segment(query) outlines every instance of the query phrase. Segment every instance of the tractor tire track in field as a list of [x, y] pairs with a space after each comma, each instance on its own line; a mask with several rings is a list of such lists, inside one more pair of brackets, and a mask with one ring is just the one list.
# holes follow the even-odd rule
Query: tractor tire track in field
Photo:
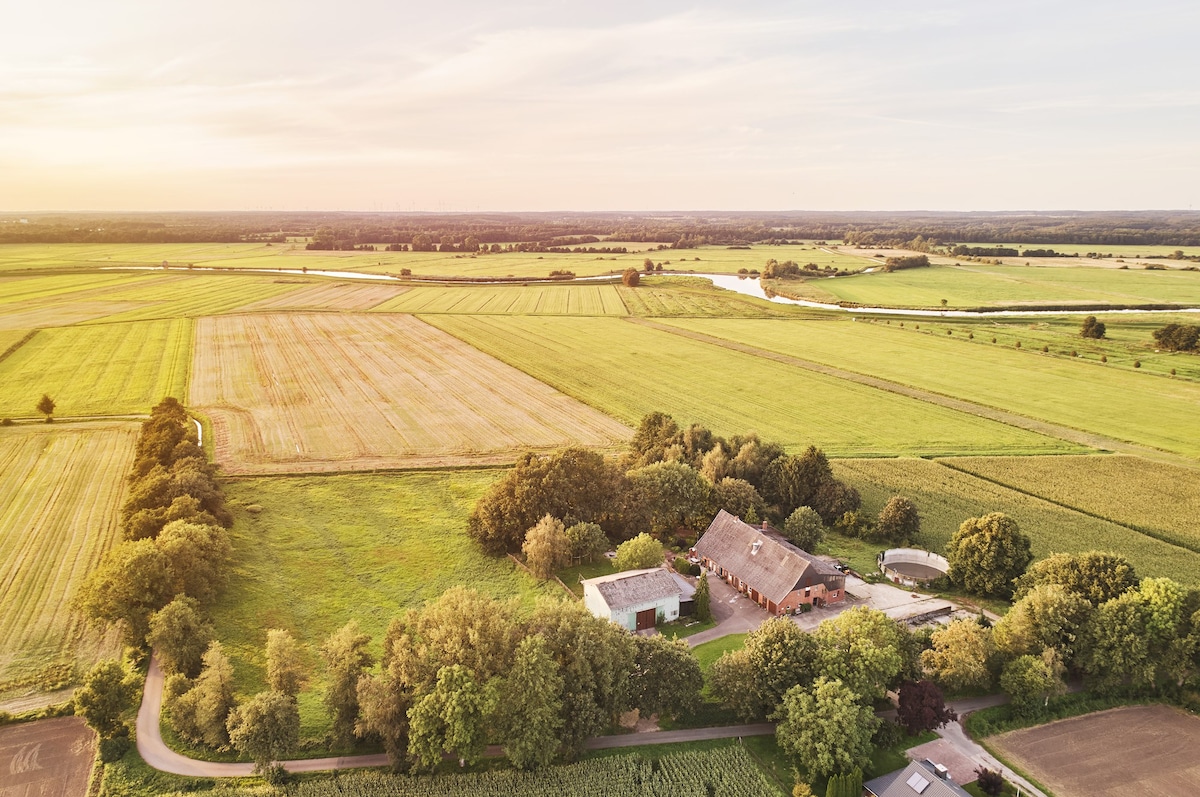
[[627, 317], [625, 321], [707, 344], [796, 367], [946, 408], [1036, 433], [1096, 449], [1119, 452], [1196, 469], [1198, 464], [1195, 460], [1158, 449], [1032, 418], [1012, 412], [941, 394], [880, 378], [762, 349], [754, 346], [661, 323], [647, 318]]

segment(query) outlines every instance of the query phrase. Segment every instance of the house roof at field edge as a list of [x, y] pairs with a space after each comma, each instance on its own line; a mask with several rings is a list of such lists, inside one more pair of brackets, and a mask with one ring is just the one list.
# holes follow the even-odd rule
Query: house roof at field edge
[[[912, 761], [904, 768], [876, 778], [864, 784], [864, 788], [876, 797], [932, 797], [970, 797], [969, 793], [954, 781], [939, 778], [931, 763], [924, 761]], [[918, 787], [923, 780], [927, 785], [919, 790], [910, 784], [916, 774], [922, 779], [916, 782]]]
[[667, 571], [661, 568], [625, 571], [585, 580], [581, 582], [585, 588], [589, 585], [594, 586], [610, 609], [616, 610], [652, 601], [678, 596], [682, 594], [681, 588]]
[[708, 528], [694, 546], [695, 554], [706, 557], [732, 573], [774, 603], [782, 602], [808, 571], [827, 576], [842, 577], [841, 573], [825, 562], [793, 545], [774, 529], [751, 526], [724, 510], [720, 510]]

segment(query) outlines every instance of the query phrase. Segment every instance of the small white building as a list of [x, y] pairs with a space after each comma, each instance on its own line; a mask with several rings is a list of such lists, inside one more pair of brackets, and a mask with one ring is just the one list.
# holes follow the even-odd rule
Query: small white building
[[638, 631], [654, 627], [660, 622], [670, 622], [679, 618], [682, 589], [672, 575], [662, 568], [625, 571], [582, 581], [585, 605], [593, 615], [613, 622], [630, 631]]

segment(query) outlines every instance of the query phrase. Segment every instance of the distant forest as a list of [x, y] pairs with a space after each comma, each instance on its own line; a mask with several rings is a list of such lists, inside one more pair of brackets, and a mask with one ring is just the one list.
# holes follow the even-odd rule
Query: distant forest
[[645, 242], [672, 248], [689, 248], [700, 245], [744, 246], [750, 244], [811, 240], [920, 249], [927, 247], [982, 243], [1200, 246], [1200, 211], [1087, 212], [796, 212], [622, 213], [476, 213], [472, 214], [243, 212], [237, 213], [72, 213], [0, 214], [0, 243], [186, 243], [281, 242], [293, 237], [328, 242], [320, 248], [351, 248], [374, 245], [462, 251], [465, 245], [523, 244], [526, 251], [550, 250], [608, 237], [618, 241]]

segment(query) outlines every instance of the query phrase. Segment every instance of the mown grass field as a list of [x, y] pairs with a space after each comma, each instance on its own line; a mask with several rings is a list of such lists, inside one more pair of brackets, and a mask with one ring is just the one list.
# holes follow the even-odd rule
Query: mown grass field
[[1078, 449], [1064, 442], [912, 399], [615, 319], [453, 316], [426, 316], [425, 320], [559, 390], [632, 425], [647, 413], [658, 409], [672, 414], [681, 423], [700, 422], [719, 434], [729, 435], [752, 430], [797, 450], [812, 443], [832, 454], [1043, 453]]
[[666, 277], [654, 276], [643, 279], [642, 284], [634, 289], [619, 285], [618, 289], [631, 315], [646, 317], [741, 317], [792, 318], [812, 315], [812, 311], [793, 305], [776, 304], [759, 298], [741, 296], [713, 286], [709, 280], [693, 277]]
[[633, 433], [622, 424], [409, 315], [292, 313], [205, 318], [197, 322], [196, 347], [189, 403], [211, 419], [218, 461], [231, 473], [307, 472], [511, 462], [522, 449], [554, 449], [573, 444], [610, 449], [621, 444]]
[[373, 652], [380, 655], [382, 634], [391, 619], [440, 595], [446, 589], [459, 583], [496, 598], [515, 598], [528, 606], [540, 594], [563, 595], [557, 584], [540, 585], [506, 558], [486, 557], [466, 535], [466, 519], [473, 505], [500, 472], [479, 470], [377, 475], [344, 475], [316, 477], [266, 477], [231, 481], [225, 486], [236, 518], [232, 531], [235, 559], [230, 580], [213, 612], [218, 635], [235, 663], [238, 689], [247, 694], [263, 689], [266, 631], [283, 627], [308, 646], [314, 679], [301, 697], [304, 734], [318, 737], [329, 727], [321, 701], [322, 671], [316, 645], [353, 618], [374, 638]]
[[1200, 551], [1200, 471], [1127, 456], [1063, 456], [1015, 458], [953, 458], [941, 461], [946, 465], [1083, 512], [1131, 527], [1194, 551]]
[[1141, 576], [1167, 576], [1189, 586], [1200, 586], [1200, 554], [1111, 522], [1091, 516], [954, 469], [930, 460], [908, 459], [845, 459], [833, 461], [834, 474], [861, 491], [864, 511], [876, 516], [892, 495], [907, 495], [917, 506], [922, 518], [921, 546], [940, 552], [964, 520], [997, 510], [1015, 518], [1021, 530], [1031, 538], [1036, 559], [1058, 552], [1080, 552], [1094, 549], [1112, 551], [1129, 558]]
[[1200, 456], [1200, 384], [1065, 357], [1045, 356], [1029, 345], [1021, 349], [989, 343], [982, 329], [969, 341], [964, 334], [947, 335], [939, 322], [905, 320], [906, 327], [846, 320], [835, 322], [715, 320], [672, 320], [668, 323], [679, 327], [874, 376], [1060, 424], [1193, 457]]
[[627, 311], [616, 286], [609, 284], [558, 285], [533, 283], [526, 285], [429, 286], [418, 286], [374, 308], [378, 311], [408, 313], [580, 315], [626, 315]]
[[1169, 270], [1046, 267], [1015, 265], [998, 266], [975, 263], [963, 263], [955, 266], [938, 266], [887, 273], [876, 272], [820, 281], [821, 288], [841, 300], [875, 306], [941, 307], [941, 300], [946, 298], [949, 309], [1034, 304], [1099, 304], [1124, 305], [1152, 303], [1200, 304], [1200, 272]]
[[145, 413], [166, 395], [183, 396], [187, 384], [189, 355], [192, 341], [192, 323], [184, 318], [150, 322], [44, 329], [0, 363], [0, 417], [37, 417], [35, 405], [44, 392], [57, 402], [55, 416]]
[[329, 280], [307, 280], [302, 279], [275, 280], [275, 284], [295, 284], [294, 288], [283, 293], [239, 307], [240, 312], [336, 310], [358, 311], [371, 309], [405, 292], [408, 288], [395, 284], [373, 282], [357, 283]]
[[55, 689], [76, 682], [99, 657], [115, 654], [119, 649], [114, 637], [102, 637], [87, 629], [84, 619], [69, 607], [77, 588], [118, 536], [117, 511], [125, 491], [125, 474], [131, 462], [138, 426], [132, 423], [21, 424], [0, 429], [0, 589], [0, 704], [25, 692]]

